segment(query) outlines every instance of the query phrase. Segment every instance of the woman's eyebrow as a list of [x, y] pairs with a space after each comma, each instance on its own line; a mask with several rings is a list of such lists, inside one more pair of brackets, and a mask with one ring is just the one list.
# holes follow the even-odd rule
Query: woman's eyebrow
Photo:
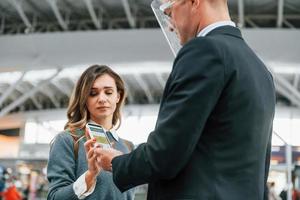
[[[102, 88], [107, 89], [113, 89], [113, 87], [111, 86], [105, 86]], [[97, 87], [93, 87], [90, 89], [100, 89]]]

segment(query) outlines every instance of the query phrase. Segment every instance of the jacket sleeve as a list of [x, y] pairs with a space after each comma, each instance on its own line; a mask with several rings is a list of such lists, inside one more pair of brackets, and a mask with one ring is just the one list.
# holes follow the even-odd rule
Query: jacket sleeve
[[68, 199], [73, 200], [78, 199], [73, 189], [73, 184], [76, 180], [75, 167], [75, 159], [73, 147], [73, 141], [65, 135], [67, 133], [60, 133], [55, 139], [50, 149], [50, 153], [49, 158], [47, 169], [47, 178], [49, 182], [49, 189], [48, 193], [47, 200], [57, 200]]
[[268, 200], [269, 199], [268, 195], [269, 193], [269, 189], [267, 185], [267, 181], [269, 173], [270, 164], [271, 156], [272, 140], [272, 136], [273, 130], [271, 127], [270, 135], [269, 139], [266, 153], [265, 168], [264, 186], [265, 187], [264, 190], [264, 200]]
[[[270, 126], [269, 138], [267, 146], [266, 154], [265, 159], [265, 168], [264, 185], [264, 200], [268, 200], [269, 199], [268, 195], [269, 193], [269, 189], [267, 183], [268, 178], [269, 174], [270, 163], [271, 159], [272, 145], [273, 127], [273, 121]], [[271, 73], [269, 73], [270, 77], [273, 83], [273, 77]], [[275, 85], [274, 87], [274, 92], [275, 90]], [[275, 95], [274, 98], [275, 99], [276, 99]], [[274, 120], [274, 116], [273, 114], [273, 118]], [[274, 104], [275, 106], [275, 101]]]
[[131, 153], [114, 158], [112, 162], [113, 174], [113, 178], [115, 183], [122, 192], [132, 187], [160, 179], [172, 179], [186, 166], [193, 153], [210, 114], [214, 108], [221, 94], [224, 83], [224, 66], [217, 50], [209, 39], [198, 39], [195, 41], [189, 42], [179, 53], [174, 62], [173, 70], [169, 78], [170, 80], [163, 97], [155, 129], [148, 137], [147, 143], [142, 144]]

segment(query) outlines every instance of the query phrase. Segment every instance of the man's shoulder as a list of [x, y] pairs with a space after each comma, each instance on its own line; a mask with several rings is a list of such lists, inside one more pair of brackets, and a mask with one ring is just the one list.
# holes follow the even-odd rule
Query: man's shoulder
[[173, 64], [172, 75], [173, 79], [180, 78], [180, 79], [193, 77], [198, 76], [198, 77], [202, 76], [207, 73], [214, 71], [218, 71], [223, 72], [224, 70], [223, 60], [223, 56], [217, 44], [211, 38], [199, 37], [200, 38], [195, 38], [190, 41], [185, 45], [183, 47], [179, 52], [176, 57]]
[[196, 37], [192, 39], [186, 43], [183, 47], [183, 49], [186, 48], [193, 48], [197, 46], [197, 48], [201, 47], [205, 47], [206, 45], [211, 44], [215, 42], [213, 38], [209, 37]]
[[203, 55], [209, 53], [210, 55], [210, 53], [218, 51], [218, 50], [220, 43], [219, 41], [212, 37], [196, 37], [187, 42], [180, 50], [177, 55], [178, 58], [187, 54], [200, 53]]
[[175, 64], [180, 61], [187, 61], [192, 59], [193, 60], [195, 59], [200, 61], [204, 56], [209, 54], [211, 56], [219, 56], [219, 49], [218, 44], [213, 38], [205, 37], [197, 37], [192, 39], [183, 46], [178, 53], [175, 59], [174, 64]]

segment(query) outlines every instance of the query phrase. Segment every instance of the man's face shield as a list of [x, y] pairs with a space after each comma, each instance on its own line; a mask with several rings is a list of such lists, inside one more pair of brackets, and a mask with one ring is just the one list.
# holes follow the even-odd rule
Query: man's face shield
[[177, 1], [175, 0], [166, 1], [164, 0], [153, 0], [151, 4], [151, 7], [160, 26], [174, 55], [175, 56], [176, 56], [181, 47], [180, 41], [178, 37], [174, 31], [171, 30], [174, 29], [171, 23], [171, 21], [170, 17], [165, 14], [166, 9], [168, 9], [172, 7], [172, 5]]

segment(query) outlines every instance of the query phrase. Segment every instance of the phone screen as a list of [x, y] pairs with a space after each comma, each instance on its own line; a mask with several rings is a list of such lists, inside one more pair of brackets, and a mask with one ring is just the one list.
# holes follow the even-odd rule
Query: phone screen
[[109, 141], [103, 128], [100, 126], [92, 124], [87, 124], [88, 129], [89, 127], [90, 137], [92, 138], [96, 138], [96, 142], [102, 145], [103, 148], [110, 148], [111, 146]]

